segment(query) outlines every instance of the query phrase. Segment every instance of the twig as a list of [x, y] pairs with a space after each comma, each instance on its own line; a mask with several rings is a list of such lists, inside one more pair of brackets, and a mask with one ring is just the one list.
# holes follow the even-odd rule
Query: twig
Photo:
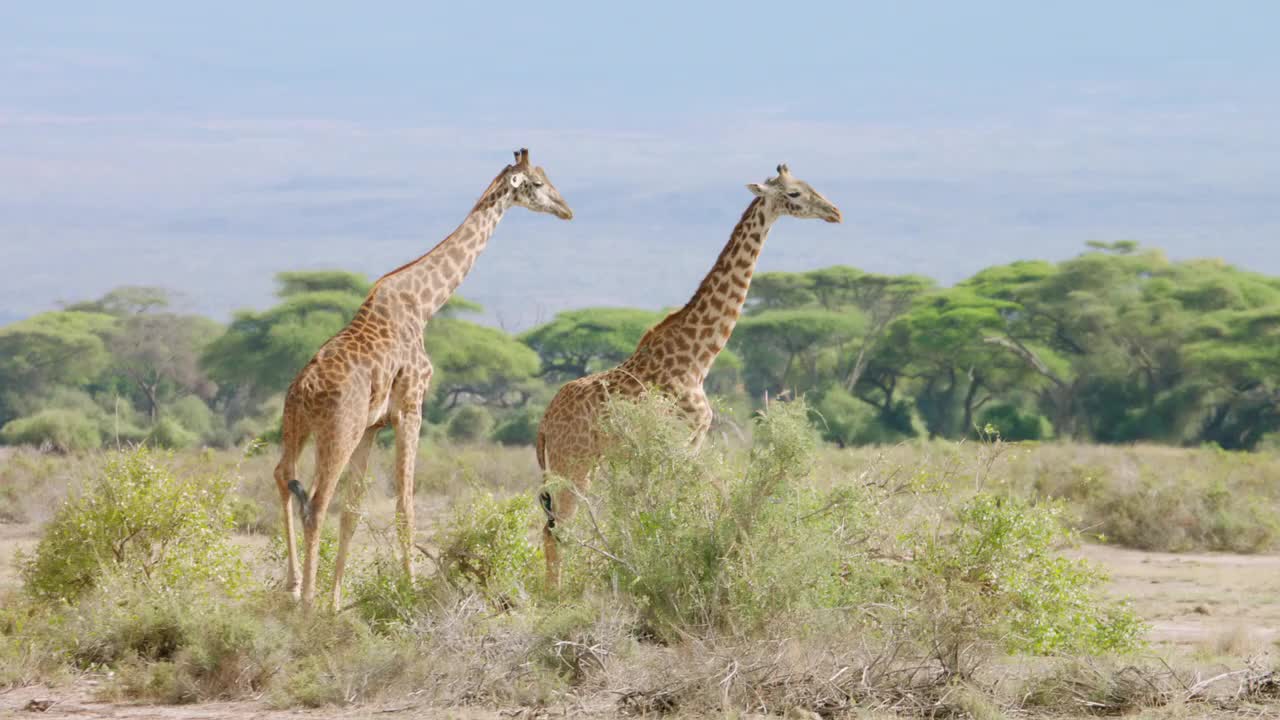
[[1249, 669], [1240, 670], [1223, 673], [1199, 682], [1192, 686], [1188, 691], [1187, 700], [1196, 696], [1203, 690], [1222, 679], [1249, 673]]

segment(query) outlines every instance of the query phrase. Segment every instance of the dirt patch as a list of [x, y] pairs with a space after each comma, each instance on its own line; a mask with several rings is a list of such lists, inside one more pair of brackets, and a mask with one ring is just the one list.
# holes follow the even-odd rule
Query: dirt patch
[[1109, 591], [1114, 597], [1130, 598], [1139, 614], [1153, 626], [1147, 638], [1157, 645], [1197, 645], [1214, 642], [1226, 636], [1242, 634], [1260, 649], [1275, 642], [1280, 636], [1280, 555], [1239, 555], [1220, 553], [1175, 554], [1138, 551], [1099, 545], [1085, 545], [1077, 553], [1101, 565], [1110, 573]]
[[[515, 718], [547, 717], [547, 712], [526, 708], [496, 709], [474, 708], [435, 708], [407, 699], [400, 702], [344, 708], [270, 710], [260, 701], [220, 702], [186, 706], [174, 706], [99, 702], [93, 698], [98, 681], [86, 678], [72, 686], [53, 689], [41, 687], [19, 688], [0, 695], [0, 717], [25, 717], [34, 719], [103, 717], [125, 720], [241, 720], [248, 718], [268, 720], [339, 718], [354, 720], [360, 718], [412, 718], [462, 720], [511, 720]], [[567, 715], [577, 717], [612, 717], [612, 711], [583, 709], [584, 711], [569, 710]], [[38, 708], [47, 704], [47, 708], [41, 712]]]
[[39, 526], [32, 524], [6, 524], [0, 523], [0, 594], [7, 590], [16, 588], [19, 583], [15, 558], [19, 551], [28, 553], [34, 550], [37, 542]]

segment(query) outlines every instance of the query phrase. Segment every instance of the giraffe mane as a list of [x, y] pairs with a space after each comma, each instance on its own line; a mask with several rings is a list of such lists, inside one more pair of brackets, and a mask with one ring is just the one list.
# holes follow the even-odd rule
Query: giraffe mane
[[[504, 167], [480, 196], [470, 211], [469, 215], [479, 210], [489, 197], [497, 191], [503, 188], [504, 180], [510, 172], [518, 167], [515, 163]], [[382, 275], [370, 289], [367, 298], [371, 297], [383, 281], [415, 265], [440, 247], [451, 236], [447, 236], [427, 252]], [[527, 149], [523, 151], [527, 160]]]

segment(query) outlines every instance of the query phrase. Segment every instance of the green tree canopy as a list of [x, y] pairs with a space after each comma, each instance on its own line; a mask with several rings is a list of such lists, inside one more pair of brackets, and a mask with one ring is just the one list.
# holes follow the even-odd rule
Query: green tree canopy
[[258, 401], [284, 391], [297, 373], [323, 344], [348, 324], [365, 298], [367, 284], [360, 275], [333, 271], [280, 273], [278, 295], [283, 302], [265, 311], [239, 311], [226, 333], [209, 344], [202, 358], [203, 365], [213, 380], [229, 388], [245, 387]]
[[212, 398], [216, 387], [200, 365], [200, 358], [204, 348], [221, 335], [223, 329], [218, 323], [200, 316], [189, 316], [166, 313], [145, 313], [127, 316], [108, 337], [108, 346], [113, 358], [112, 369], [132, 387], [143, 409], [154, 423], [162, 403], [183, 395], [194, 395], [207, 400]]
[[54, 311], [38, 315], [0, 329], [0, 424], [12, 417], [10, 413], [17, 393], [36, 394], [56, 385], [80, 386], [92, 383], [111, 361], [104, 338], [117, 324], [117, 318], [101, 313], [74, 311]]
[[528, 331], [520, 336], [520, 340], [534, 350], [541, 358], [543, 374], [550, 380], [564, 380], [573, 379], [620, 363], [632, 354], [643, 334], [663, 317], [663, 313], [631, 308], [587, 308], [558, 313], [552, 321]]
[[538, 374], [540, 362], [537, 353], [514, 337], [499, 329], [480, 325], [455, 317], [437, 317], [426, 327], [425, 346], [434, 366], [433, 396], [447, 408], [452, 408], [463, 398], [469, 396], [486, 404], [503, 405], [520, 405], [528, 398], [530, 381]]
[[767, 310], [743, 317], [737, 325], [730, 342], [735, 353], [741, 357], [746, 366], [745, 379], [748, 391], [755, 397], [761, 397], [765, 391], [775, 395], [786, 388], [801, 393], [817, 386], [821, 381], [818, 364], [822, 349], [841, 346], [866, 328], [861, 314], [850, 311], [835, 312], [819, 308], [799, 309]]

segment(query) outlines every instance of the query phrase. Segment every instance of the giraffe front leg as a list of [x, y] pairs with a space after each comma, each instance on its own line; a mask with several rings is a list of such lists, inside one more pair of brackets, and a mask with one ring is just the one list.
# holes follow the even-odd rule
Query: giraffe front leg
[[693, 430], [690, 441], [692, 449], [696, 454], [701, 449], [713, 421], [713, 411], [704, 391], [699, 387], [696, 392], [692, 393], [685, 398], [681, 404], [682, 410], [688, 414]]
[[402, 552], [402, 559], [404, 571], [409, 578], [413, 577], [412, 553], [415, 528], [414, 495], [414, 477], [419, 438], [419, 433], [422, 419], [419, 401], [401, 412], [395, 426], [396, 440], [397, 536]]
[[332, 594], [332, 606], [336, 612], [341, 609], [341, 589], [346, 562], [348, 558], [350, 544], [362, 514], [361, 507], [369, 482], [367, 471], [369, 451], [378, 428], [371, 428], [366, 430], [354, 451], [348, 464], [348, 475], [340, 526], [339, 542], [335, 561]]

